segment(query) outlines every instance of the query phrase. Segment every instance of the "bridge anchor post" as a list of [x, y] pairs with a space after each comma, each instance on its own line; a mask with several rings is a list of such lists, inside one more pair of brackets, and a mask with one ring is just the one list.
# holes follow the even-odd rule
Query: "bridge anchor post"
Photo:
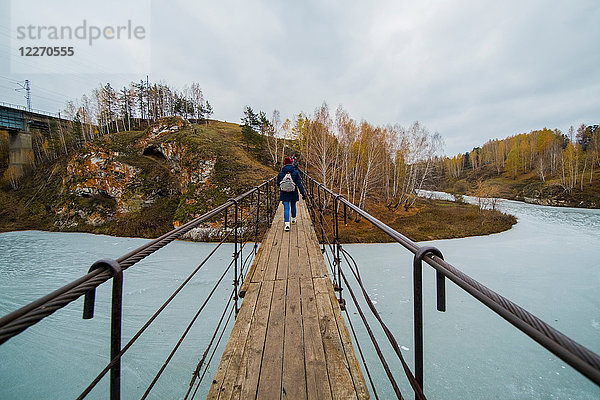
[[[122, 299], [123, 277], [122, 269], [117, 261], [110, 259], [103, 259], [96, 262], [90, 267], [89, 272], [99, 268], [107, 268], [111, 270], [113, 275], [111, 318], [111, 365], [112, 363], [110, 378], [110, 400], [120, 400], [121, 367], [120, 358], [115, 361], [121, 350], [122, 311]], [[84, 302], [83, 319], [89, 319], [93, 318], [95, 297], [95, 288], [88, 291], [85, 295]]]
[[[424, 392], [423, 381], [423, 324], [422, 301], [422, 264], [423, 258], [427, 255], [434, 255], [442, 259], [444, 258], [440, 250], [432, 246], [424, 246], [419, 249], [414, 256], [413, 267], [413, 287], [414, 309], [414, 336], [415, 358], [415, 378]], [[445, 311], [445, 276], [439, 272], [436, 272], [437, 286], [437, 307], [438, 311]], [[415, 399], [418, 399], [417, 393], [415, 393]], [[440, 295], [444, 297], [442, 301]]]

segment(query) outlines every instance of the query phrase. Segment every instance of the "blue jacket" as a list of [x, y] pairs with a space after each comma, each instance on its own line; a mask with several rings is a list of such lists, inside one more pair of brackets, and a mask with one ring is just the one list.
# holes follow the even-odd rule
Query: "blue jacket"
[[279, 200], [285, 202], [298, 202], [299, 198], [298, 190], [303, 196], [305, 192], [302, 184], [300, 175], [296, 169], [293, 165], [285, 165], [277, 175], [277, 187], [287, 173], [291, 173], [292, 178], [296, 186], [296, 190], [293, 192], [284, 192], [280, 190], [280, 195]]

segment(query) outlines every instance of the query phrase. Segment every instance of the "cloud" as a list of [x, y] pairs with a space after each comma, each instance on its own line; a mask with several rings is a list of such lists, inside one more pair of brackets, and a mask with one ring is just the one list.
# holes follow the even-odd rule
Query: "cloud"
[[[341, 103], [355, 119], [364, 119], [377, 124], [400, 123], [406, 126], [416, 120], [444, 137], [448, 154], [467, 151], [490, 139], [544, 127], [566, 129], [572, 124], [598, 122], [600, 107], [598, 92], [600, 55], [596, 42], [600, 34], [600, 5], [595, 1], [513, 1], [495, 2], [462, 0], [444, 2], [434, 1], [381, 1], [369, 5], [363, 2], [315, 1], [285, 3], [269, 0], [246, 2], [241, 0], [216, 2], [179, 0], [167, 3], [152, 2], [152, 59], [151, 80], [161, 80], [179, 87], [194, 81], [199, 81], [214, 108], [216, 118], [238, 121], [245, 104], [269, 113], [277, 107], [284, 119], [302, 111], [310, 113], [325, 99], [334, 110]], [[100, 80], [115, 80], [116, 88], [137, 76], [93, 76], [87, 85], [69, 81], [69, 77], [40, 76], [31, 78], [58, 93], [68, 86], [68, 95], [77, 96], [90, 90]]]

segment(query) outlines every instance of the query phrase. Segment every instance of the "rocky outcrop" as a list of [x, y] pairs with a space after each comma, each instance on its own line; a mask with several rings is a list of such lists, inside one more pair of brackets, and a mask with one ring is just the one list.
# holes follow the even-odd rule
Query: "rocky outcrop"
[[[123, 131], [97, 137], [91, 142], [77, 146], [68, 156], [61, 156], [33, 170], [19, 188], [0, 187], [0, 230], [36, 229], [91, 232], [120, 236], [157, 237], [176, 226], [203, 214], [273, 174], [272, 170], [259, 162], [255, 152], [251, 152], [241, 143], [240, 125], [215, 121], [211, 124], [193, 125], [181, 118], [171, 117], [160, 120], [145, 131]], [[197, 240], [218, 238], [222, 229], [218, 221], [212, 221], [190, 233], [187, 238]]]
[[140, 175], [140, 169], [122, 162], [118, 161], [119, 153], [103, 150], [95, 146], [90, 145], [87, 152], [72, 157], [67, 166], [67, 174], [63, 180], [63, 190], [70, 194], [81, 197], [106, 196], [116, 200], [116, 214], [129, 213], [131, 205], [126, 202], [128, 191], [141, 183]]
[[[59, 229], [71, 229], [81, 224], [97, 227], [120, 217], [141, 213], [147, 207], [153, 204], [158, 198], [189, 193], [192, 198], [186, 199], [184, 206], [195, 202], [194, 197], [204, 188], [211, 185], [210, 180], [214, 172], [217, 157], [200, 157], [189, 149], [177, 135], [190, 125], [183, 118], [168, 118], [147, 130], [138, 141], [118, 150], [110, 149], [115, 145], [110, 146], [103, 142], [87, 145], [82, 152], [70, 157], [66, 169], [66, 174], [63, 178], [61, 192], [65, 201], [57, 210], [57, 220], [55, 224]], [[151, 169], [160, 169], [168, 166], [168, 171], [162, 171], [162, 176]], [[137, 165], [147, 165], [149, 160], [151, 167], [144, 169]]]
[[579, 190], [577, 193], [567, 193], [560, 185], [550, 185], [542, 183], [533, 183], [523, 187], [518, 195], [514, 199], [528, 203], [547, 206], [568, 207], [593, 208], [598, 208], [598, 205], [593, 196], [589, 198], [581, 198], [582, 194]]

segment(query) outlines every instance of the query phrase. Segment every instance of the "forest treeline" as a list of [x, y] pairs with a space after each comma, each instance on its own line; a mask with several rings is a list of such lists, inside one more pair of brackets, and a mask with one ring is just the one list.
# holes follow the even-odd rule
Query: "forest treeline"
[[[68, 102], [65, 111], [65, 118], [89, 126], [96, 124], [101, 133], [125, 131], [137, 129], [140, 121], [155, 121], [159, 118], [178, 115], [188, 119], [202, 120], [210, 117], [213, 113], [213, 109], [209, 101], [205, 100], [203, 92], [198, 82], [186, 85], [180, 90], [170, 87], [164, 83], [152, 83], [143, 80], [129, 84], [119, 89], [113, 88], [109, 83], [93, 90], [90, 95], [82, 95], [80, 102]], [[84, 137], [90, 132], [83, 132]]]
[[281, 165], [284, 155], [294, 153], [299, 156], [300, 166], [311, 173], [318, 180], [342, 194], [350, 201], [364, 208], [368, 200], [385, 203], [388, 208], [395, 209], [399, 207], [410, 208], [416, 200], [417, 192], [431, 175], [437, 158], [437, 153], [442, 149], [443, 141], [439, 133], [432, 133], [418, 121], [407, 127], [398, 124], [382, 126], [374, 125], [364, 120], [358, 122], [340, 105], [332, 115], [327, 104], [323, 103], [312, 115], [301, 113], [282, 122], [278, 111], [274, 111], [271, 119], [263, 112], [255, 113], [250, 107], [246, 107], [242, 119], [242, 133], [246, 146], [251, 146], [260, 153], [268, 154], [269, 161], [274, 167]]
[[590, 125], [582, 124], [575, 130], [572, 125], [566, 134], [557, 129], [553, 130], [543, 129], [511, 136], [504, 139], [497, 139], [491, 140], [469, 152], [440, 160], [440, 170], [443, 177], [451, 179], [460, 179], [469, 170], [479, 170], [483, 168], [493, 169], [497, 175], [506, 174], [514, 180], [522, 176], [534, 173], [541, 182], [545, 182], [549, 179], [555, 179], [564, 191], [570, 194], [575, 187], [583, 191], [587, 184], [592, 185], [595, 170], [600, 167], [600, 129], [598, 125]]
[[[163, 83], [152, 83], [147, 81], [132, 82], [118, 89], [107, 83], [94, 89], [88, 94], [83, 94], [79, 100], [67, 102], [59, 120], [50, 120], [47, 129], [32, 129], [32, 142], [36, 164], [55, 159], [61, 155], [66, 154], [99, 136], [114, 132], [144, 129], [159, 118], [178, 115], [197, 122], [208, 120], [213, 113], [213, 107], [205, 97], [199, 83], [193, 83], [185, 86], [180, 90]], [[0, 139], [0, 159], [3, 160], [0, 166], [6, 168], [8, 157], [8, 137]]]

